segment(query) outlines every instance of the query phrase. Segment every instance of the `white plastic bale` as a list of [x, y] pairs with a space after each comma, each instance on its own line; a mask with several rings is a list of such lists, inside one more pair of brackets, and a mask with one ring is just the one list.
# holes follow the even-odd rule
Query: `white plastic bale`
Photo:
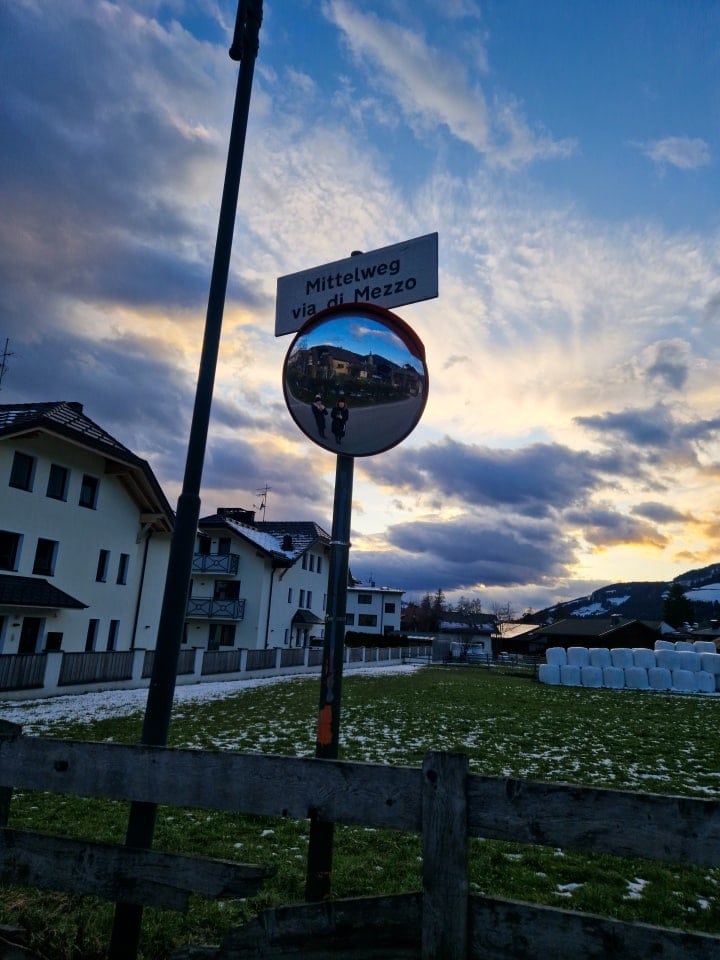
[[698, 672], [682, 669], [677, 669], [672, 671], [673, 689], [678, 692], [683, 692], [692, 693], [697, 692], [697, 680]]
[[716, 653], [716, 647], [714, 642], [710, 640], [697, 640], [693, 642], [693, 647], [695, 651], [701, 654], [706, 653]]
[[570, 664], [560, 665], [560, 679], [562, 685], [577, 686], [581, 686], [581, 675], [579, 666]]
[[603, 684], [603, 671], [601, 667], [589, 665], [581, 668], [581, 680], [582, 686], [592, 688], [601, 688]]
[[613, 648], [611, 651], [611, 658], [613, 666], [625, 669], [634, 666], [633, 655], [632, 650], [628, 648]]
[[625, 671], [620, 667], [611, 666], [603, 668], [603, 685], [608, 688], [615, 689], [622, 689], [625, 685]]
[[701, 670], [713, 674], [720, 674], [720, 654], [716, 653], [701, 653]]
[[675, 650], [675, 642], [662, 639], [655, 640], [654, 648], [656, 651], [661, 650]]
[[556, 664], [547, 664], [539, 664], [538, 676], [539, 682], [552, 685], [559, 685], [561, 681], [560, 678], [560, 666]]
[[693, 651], [679, 651], [679, 669], [697, 672], [701, 670], [701, 655]]
[[568, 665], [572, 665], [581, 667], [590, 665], [588, 648], [575, 646], [567, 649], [567, 659]]
[[629, 689], [634, 689], [645, 690], [649, 688], [648, 679], [648, 672], [645, 668], [634, 666], [630, 666], [625, 669], [625, 686]]
[[605, 668], [611, 666], [612, 662], [609, 648], [590, 648], [589, 653], [590, 665], [596, 667]]
[[645, 648], [633, 648], [633, 666], [640, 667], [646, 669], [646, 670], [656, 666], [656, 656], [655, 651]]
[[670, 670], [679, 669], [680, 667], [680, 653], [674, 650], [668, 650], [663, 649], [655, 651], [656, 665]]
[[549, 665], [553, 665], [558, 667], [567, 664], [567, 650], [563, 647], [551, 647], [546, 650], [546, 663]]
[[648, 679], [649, 687], [654, 690], [664, 691], [672, 689], [672, 675], [670, 670], [664, 667], [655, 666], [648, 670]]
[[693, 643], [689, 641], [676, 641], [675, 646], [676, 651], [693, 651], [694, 649]]
[[700, 670], [696, 675], [697, 679], [697, 688], [699, 693], [715, 693], [716, 678], [714, 674]]

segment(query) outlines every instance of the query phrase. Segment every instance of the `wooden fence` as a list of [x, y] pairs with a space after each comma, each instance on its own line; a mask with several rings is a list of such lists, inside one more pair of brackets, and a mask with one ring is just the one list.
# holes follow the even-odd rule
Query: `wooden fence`
[[720, 802], [471, 775], [463, 754], [428, 753], [421, 769], [352, 762], [44, 739], [20, 735], [19, 728], [5, 722], [0, 731], [0, 880], [183, 910], [191, 893], [220, 898], [249, 895], [272, 871], [257, 866], [132, 849], [119, 845], [46, 836], [7, 828], [13, 788], [203, 809], [303, 819], [314, 809], [324, 821], [422, 833], [423, 891], [395, 896], [326, 902], [266, 911], [248, 925], [230, 930], [218, 948], [188, 946], [175, 951], [174, 960], [238, 960], [251, 957], [368, 958], [416, 957], [425, 960], [508, 960], [600, 958], [631, 960], [643, 957], [683, 960], [717, 960], [720, 937], [619, 921], [547, 907], [468, 894], [468, 837], [478, 837], [720, 867]]

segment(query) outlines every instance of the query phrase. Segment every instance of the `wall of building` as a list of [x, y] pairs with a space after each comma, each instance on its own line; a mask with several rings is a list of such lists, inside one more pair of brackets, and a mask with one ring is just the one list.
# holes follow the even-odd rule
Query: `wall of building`
[[382, 634], [400, 631], [401, 603], [403, 591], [384, 587], [359, 586], [348, 587], [347, 604], [347, 629], [370, 633]]

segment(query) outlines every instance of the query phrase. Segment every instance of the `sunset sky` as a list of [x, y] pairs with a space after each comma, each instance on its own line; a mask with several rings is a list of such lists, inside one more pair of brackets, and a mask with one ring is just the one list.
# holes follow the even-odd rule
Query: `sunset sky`
[[[202, 498], [204, 515], [221, 506], [251, 507], [268, 485], [267, 520], [313, 519], [330, 530], [335, 458], [300, 435], [284, 404], [279, 374], [291, 337], [274, 338], [276, 278], [432, 232], [439, 235], [439, 298], [394, 310], [423, 338], [431, 387], [424, 418], [411, 436], [391, 452], [355, 462], [352, 573], [417, 594], [436, 590], [535, 609], [618, 580], [666, 579], [720, 558], [720, 5], [702, 0], [444, 0], [265, 0]], [[9, 337], [10, 363], [0, 386], [0, 403], [75, 400], [104, 428], [149, 461], [173, 504], [180, 490], [192, 408], [238, 66], [227, 57], [237, 4], [223, 0], [15, 0], [0, 5], [0, 350]]]

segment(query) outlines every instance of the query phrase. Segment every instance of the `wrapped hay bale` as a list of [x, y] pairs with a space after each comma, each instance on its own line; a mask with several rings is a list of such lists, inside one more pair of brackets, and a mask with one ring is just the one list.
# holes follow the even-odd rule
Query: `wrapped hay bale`
[[551, 647], [546, 650], [546, 663], [549, 665], [553, 665], [558, 667], [567, 664], [567, 653], [564, 647]]
[[676, 641], [675, 646], [676, 651], [694, 651], [693, 643], [685, 640], [680, 641]]
[[625, 669], [634, 666], [633, 655], [632, 650], [627, 648], [613, 648], [611, 651], [611, 658], [613, 666]]
[[545, 663], [539, 665], [538, 674], [538, 678], [541, 683], [553, 685], [559, 685], [561, 681], [560, 678], [560, 666], [556, 664]]
[[693, 643], [693, 647], [696, 652], [701, 654], [704, 653], [716, 653], [716, 646], [714, 642], [710, 640], [695, 640]]
[[625, 669], [625, 686], [629, 689], [646, 690], [649, 688], [648, 679], [648, 670], [644, 668], [635, 666], [630, 666]]
[[625, 672], [622, 668], [613, 666], [603, 667], [603, 684], [606, 688], [615, 689], [622, 689], [625, 685]]
[[655, 651], [656, 661], [656, 665], [670, 670], [679, 669], [680, 667], [680, 653], [674, 650], [668, 650], [662, 649]]
[[576, 665], [568, 664], [560, 666], [560, 679], [562, 685], [577, 686], [581, 686], [581, 680], [580, 667]]
[[665, 691], [672, 689], [672, 677], [671, 670], [664, 667], [657, 666], [648, 669], [648, 680], [649, 686], [652, 690]]
[[702, 670], [696, 673], [697, 683], [697, 688], [699, 693], [714, 693], [716, 688], [716, 676], [713, 674]]
[[585, 647], [570, 647], [567, 651], [567, 664], [581, 667], [590, 665], [589, 656], [589, 650]]
[[612, 662], [609, 648], [590, 648], [589, 653], [590, 665], [595, 667], [606, 668], [612, 666]]
[[677, 692], [693, 693], [697, 692], [697, 680], [698, 672], [682, 669], [677, 669], [672, 671], [673, 690]]
[[701, 653], [701, 670], [716, 675], [720, 674], [720, 654], [716, 653]]
[[645, 648], [633, 648], [632, 652], [633, 656], [633, 665], [637, 667], [641, 667], [647, 670], [656, 666], [656, 656], [655, 651]]
[[701, 655], [693, 651], [680, 651], [678, 655], [679, 657], [679, 669], [697, 672], [701, 670]]
[[589, 665], [581, 667], [581, 683], [583, 687], [600, 688], [603, 686], [603, 671], [601, 667]]
[[656, 651], [661, 650], [675, 650], [675, 645], [674, 641], [670, 641], [662, 639], [655, 640], [654, 648]]

